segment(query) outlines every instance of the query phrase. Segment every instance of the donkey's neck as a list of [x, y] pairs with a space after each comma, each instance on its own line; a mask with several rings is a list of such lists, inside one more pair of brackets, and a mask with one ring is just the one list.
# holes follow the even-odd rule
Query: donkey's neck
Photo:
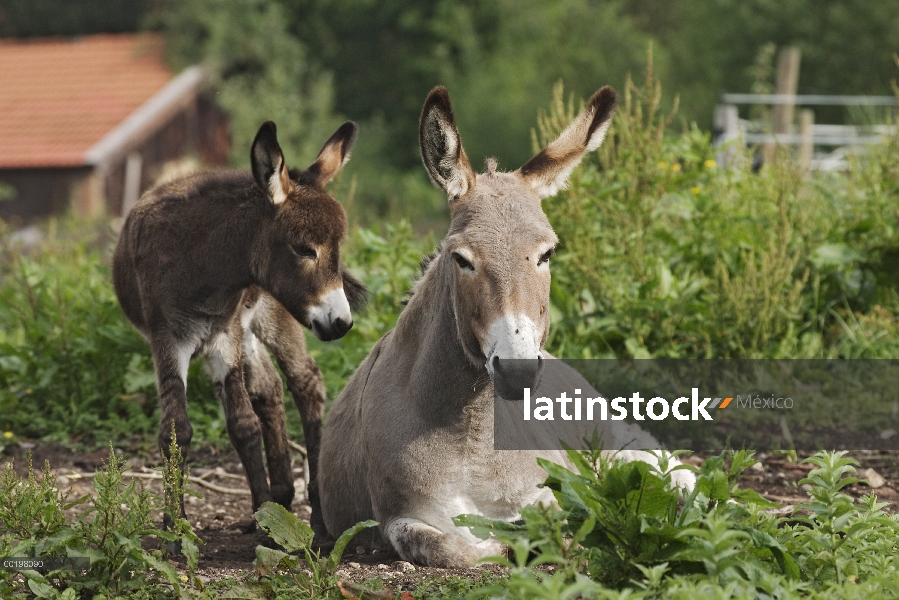
[[416, 286], [414, 294], [398, 320], [392, 341], [394, 350], [403, 364], [409, 365], [409, 389], [420, 390], [412, 400], [423, 412], [445, 424], [456, 423], [463, 418], [470, 418], [482, 410], [492, 410], [492, 402], [485, 402], [485, 391], [492, 400], [492, 393], [485, 389], [492, 386], [485, 365], [474, 365], [466, 354], [458, 337], [456, 318], [453, 308], [450, 269], [453, 264], [439, 255]]
[[180, 243], [190, 248], [187, 261], [192, 276], [185, 281], [185, 295], [192, 299], [202, 296], [207, 304], [220, 306], [226, 314], [229, 306], [239, 294], [242, 289], [258, 283], [255, 274], [259, 269], [257, 253], [253, 250], [265, 242], [260, 233], [266, 224], [265, 206], [250, 202], [243, 202], [235, 206], [224, 202], [211, 203], [203, 207], [205, 220], [202, 227], [197, 226], [198, 219], [193, 219], [191, 223], [185, 225], [184, 238]]
[[221, 262], [228, 265], [228, 273], [227, 282], [221, 282], [230, 287], [246, 287], [252, 284], [261, 285], [258, 274], [264, 272], [268, 267], [266, 261], [267, 253], [257, 251], [267, 245], [267, 225], [271, 220], [269, 213], [272, 208], [257, 202], [244, 202], [224, 214], [215, 231], [208, 247], [211, 253], [215, 253]]

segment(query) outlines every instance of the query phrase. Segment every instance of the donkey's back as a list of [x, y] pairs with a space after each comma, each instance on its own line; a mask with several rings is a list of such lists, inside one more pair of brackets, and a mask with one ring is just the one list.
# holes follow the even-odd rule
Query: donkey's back
[[228, 260], [216, 260], [215, 253], [226, 254], [242, 250], [237, 239], [216, 241], [211, 240], [241, 213], [259, 212], [264, 206], [266, 198], [248, 173], [237, 171], [217, 171], [190, 175], [158, 186], [146, 192], [129, 213], [123, 226], [113, 260], [113, 276], [115, 289], [126, 317], [146, 338], [149, 334], [147, 327], [153, 306], [186, 302], [185, 313], [199, 303], [209, 305], [224, 279], [215, 273], [216, 267], [227, 268]]

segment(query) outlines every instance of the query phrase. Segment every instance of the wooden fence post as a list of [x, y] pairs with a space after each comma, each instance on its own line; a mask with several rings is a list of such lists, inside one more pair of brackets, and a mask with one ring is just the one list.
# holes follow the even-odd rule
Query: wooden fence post
[[[795, 96], [797, 92], [801, 53], [798, 47], [783, 47], [778, 54], [778, 61], [776, 77], [776, 95]], [[788, 133], [793, 122], [795, 102], [775, 104], [772, 111], [772, 133], [776, 135]], [[770, 164], [774, 159], [776, 144], [771, 142], [765, 144], [763, 148], [763, 160], [765, 164]]]
[[810, 173], [814, 147], [814, 111], [810, 109], [802, 109], [799, 114], [799, 132], [800, 136], [799, 157], [800, 169], [804, 177]]
[[734, 105], [719, 105], [715, 107], [714, 120], [714, 126], [719, 135], [715, 145], [719, 146], [727, 146], [716, 154], [716, 162], [723, 167], [731, 168], [735, 167], [742, 148], [742, 143], [733, 142], [740, 136], [739, 117], [738, 108]]

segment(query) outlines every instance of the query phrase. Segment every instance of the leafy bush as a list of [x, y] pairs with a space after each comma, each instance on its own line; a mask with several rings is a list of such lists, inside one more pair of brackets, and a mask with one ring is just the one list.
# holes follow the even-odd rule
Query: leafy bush
[[[805, 461], [817, 466], [801, 484], [808, 484], [809, 502], [798, 506], [792, 517], [778, 517], [764, 509], [775, 506], [752, 491], [739, 489], [735, 478], [753, 463], [751, 452], [738, 451], [706, 460], [698, 474], [697, 486], [680, 504], [678, 490], [671, 488], [670, 475], [641, 462], [610, 462], [596, 453], [567, 453], [575, 471], [541, 460], [548, 475], [545, 485], [553, 490], [559, 508], [536, 506], [523, 508], [521, 526], [470, 515], [457, 517], [456, 524], [470, 527], [483, 540], [490, 534], [510, 546], [513, 559], [489, 559], [511, 568], [510, 580], [472, 592], [470, 597], [519, 598], [627, 597], [686, 597], [690, 594], [737, 597], [795, 597], [800, 593], [812, 597], [841, 597], [899, 593], [899, 564], [895, 551], [899, 516], [885, 514], [873, 493], [857, 502], [839, 490], [859, 480], [853, 477], [855, 461], [839, 453], [819, 453]], [[553, 565], [552, 575], [535, 568], [541, 565]]]
[[[29, 457], [27, 478], [22, 479], [14, 473], [12, 463], [7, 463], [0, 481], [0, 555], [22, 557], [88, 557], [91, 565], [85, 572], [60, 570], [43, 573], [0, 571], [0, 594], [4, 597], [27, 597], [26, 589], [37, 598], [72, 600], [79, 597], [108, 598], [116, 597], [143, 598], [173, 597], [181, 588], [182, 580], [160, 550], [145, 550], [141, 545], [141, 538], [150, 535], [183, 545], [191, 574], [197, 567], [196, 537], [185, 520], [171, 532], [160, 531], [152, 524], [151, 513], [166, 507], [162, 499], [142, 489], [134, 479], [126, 485], [123, 474], [127, 467], [111, 447], [108, 462], [94, 477], [94, 495], [71, 501], [60, 491], [47, 463], [41, 477], [36, 476]], [[180, 476], [180, 466], [173, 460], [166, 465], [167, 481]], [[64, 513], [79, 505], [86, 505], [87, 509], [73, 518]]]
[[[855, 162], [846, 174], [826, 173], [803, 178], [794, 160], [782, 148], [774, 162], [753, 173], [751, 155], [734, 148], [736, 167], [722, 168], [708, 134], [694, 128], [677, 136], [668, 131], [675, 112], [661, 112], [661, 89], [653, 76], [651, 59], [643, 86], [628, 81], [610, 135], [598, 153], [598, 161], [588, 159], [574, 174], [569, 188], [543, 204], [561, 242], [553, 267], [551, 351], [569, 358], [613, 357], [740, 358], [890, 357], [899, 349], [894, 316], [899, 312], [895, 266], [899, 255], [897, 195], [899, 188], [899, 135]], [[549, 112], [541, 114], [533, 136], [535, 148], [554, 138], [575, 113], [573, 101], [565, 102], [560, 84]]]
[[[75, 221], [49, 222], [46, 243], [29, 253], [16, 246], [8, 232], [0, 236], [0, 379], [0, 428], [9, 434], [67, 441], [79, 437], [90, 445], [129, 436], [151, 438], [158, 427], [155, 375], [148, 345], [124, 317], [116, 299], [106, 253], [108, 235], [91, 224]], [[198, 437], [215, 441], [224, 439], [223, 422], [209, 381], [197, 363], [191, 367], [188, 382], [189, 410]]]

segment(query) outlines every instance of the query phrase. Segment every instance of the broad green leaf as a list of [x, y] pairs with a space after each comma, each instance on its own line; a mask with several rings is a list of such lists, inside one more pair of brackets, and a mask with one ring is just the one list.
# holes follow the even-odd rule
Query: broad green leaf
[[141, 550], [140, 552], [132, 553], [133, 558], [139, 563], [147, 564], [154, 569], [163, 575], [167, 582], [173, 586], [177, 592], [180, 588], [180, 579], [177, 572], [173, 566], [166, 561], [159, 558], [151, 553]]
[[272, 502], [266, 502], [255, 512], [255, 517], [258, 523], [274, 541], [283, 547], [289, 552], [298, 552], [309, 547], [314, 537], [314, 533], [311, 528], [280, 505]]
[[366, 520], [355, 525], [341, 534], [335, 543], [334, 547], [331, 552], [328, 561], [329, 570], [332, 572], [336, 569], [346, 547], [356, 534], [365, 529], [378, 526], [378, 522], [371, 520]]
[[48, 584], [29, 579], [27, 584], [30, 590], [39, 598], [51, 600], [59, 597], [57, 590]]
[[255, 553], [256, 557], [253, 564], [259, 575], [267, 575], [279, 567], [282, 561], [291, 555], [279, 550], [269, 548], [260, 545], [256, 547]]
[[189, 569], [192, 574], [195, 571], [198, 565], [199, 553], [198, 547], [190, 536], [186, 535], [181, 537], [182, 551], [187, 563]]
[[508, 522], [489, 519], [480, 515], [468, 514], [464, 514], [453, 518], [453, 522], [456, 526], [469, 528], [473, 535], [483, 540], [487, 539], [492, 535], [502, 536], [521, 537], [527, 535], [527, 528], [523, 525]]

